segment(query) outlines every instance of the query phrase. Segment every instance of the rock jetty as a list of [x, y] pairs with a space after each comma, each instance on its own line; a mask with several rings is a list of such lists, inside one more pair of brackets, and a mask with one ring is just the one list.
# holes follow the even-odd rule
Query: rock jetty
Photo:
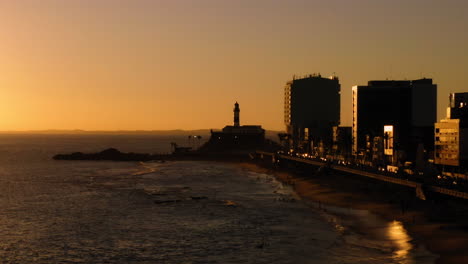
[[94, 153], [88, 153], [76, 152], [68, 154], [58, 154], [53, 157], [53, 159], [58, 160], [97, 160], [120, 161], [146, 161], [159, 160], [163, 160], [163, 157], [160, 155], [154, 155], [146, 153], [132, 153], [134, 152], [126, 153], [122, 152], [114, 148], [110, 148], [100, 152]]

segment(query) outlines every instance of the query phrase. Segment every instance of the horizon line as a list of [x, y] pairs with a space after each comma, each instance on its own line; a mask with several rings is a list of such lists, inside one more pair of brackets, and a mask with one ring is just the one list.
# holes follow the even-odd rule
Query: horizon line
[[[129, 129], [109, 130], [96, 130], [74, 129], [41, 129], [33, 130], [35, 129], [29, 130], [0, 130], [0, 134], [12, 133], [122, 133], [126, 132], [133, 133], [139, 133], [170, 132], [180, 132], [201, 131], [220, 130], [223, 128], [202, 128], [200, 129], [164, 129], [156, 130], [158, 129], [150, 130], [139, 129], [133, 130]], [[275, 131], [279, 132], [284, 130], [268, 129], [264, 129], [267, 131]]]

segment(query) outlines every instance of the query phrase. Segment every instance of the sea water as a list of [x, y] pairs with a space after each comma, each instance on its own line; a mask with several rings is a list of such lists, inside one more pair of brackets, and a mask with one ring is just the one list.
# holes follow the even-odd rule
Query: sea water
[[238, 263], [434, 263], [434, 257], [421, 246], [415, 244], [400, 222], [383, 220], [369, 212], [329, 206], [325, 210], [312, 207], [299, 199], [290, 187], [282, 185], [272, 175], [253, 172], [235, 164], [193, 161], [181, 161], [161, 163], [66, 161], [57, 161], [50, 159], [55, 153], [77, 151], [98, 151], [112, 146], [123, 151], [148, 152], [168, 152], [172, 141], [182, 141], [182, 137], [143, 136], [37, 135], [1, 135], [0, 141], [0, 259], [4, 263]]

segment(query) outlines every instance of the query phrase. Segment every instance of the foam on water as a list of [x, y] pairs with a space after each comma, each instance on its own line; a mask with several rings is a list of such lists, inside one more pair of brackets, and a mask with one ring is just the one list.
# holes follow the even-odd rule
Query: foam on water
[[[272, 175], [250, 172], [231, 164], [207, 162], [132, 163], [97, 162], [60, 162], [49, 159], [57, 150], [71, 148], [60, 139], [60, 145], [52, 139], [19, 144], [0, 145], [0, 257], [4, 262], [21, 263], [247, 263], [432, 263], [434, 257], [423, 249], [415, 248], [403, 227], [397, 222], [387, 222], [367, 212], [335, 207], [318, 209], [298, 199], [292, 189], [275, 180]], [[30, 152], [39, 149], [41, 156]]]

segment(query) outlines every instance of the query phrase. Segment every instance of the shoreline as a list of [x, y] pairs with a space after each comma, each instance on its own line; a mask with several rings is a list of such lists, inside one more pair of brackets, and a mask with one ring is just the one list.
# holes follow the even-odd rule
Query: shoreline
[[[427, 212], [433, 207], [426, 202], [414, 200], [414, 197], [408, 197], [408, 192], [398, 190], [389, 197], [386, 193], [395, 192], [391, 186], [382, 187], [372, 190], [372, 185], [364, 180], [354, 176], [338, 175], [316, 176], [302, 177], [296, 173], [283, 170], [275, 170], [256, 163], [243, 163], [241, 166], [249, 170], [271, 174], [284, 184], [291, 185], [295, 192], [305, 201], [309, 204], [322, 204], [360, 210], [366, 210], [388, 221], [401, 221], [413, 239], [412, 243], [416, 245], [422, 244], [429, 251], [437, 256], [435, 263], [439, 264], [468, 263], [468, 232], [460, 228], [453, 222], [434, 221], [429, 218], [434, 216]], [[412, 202], [406, 202], [408, 198]]]

